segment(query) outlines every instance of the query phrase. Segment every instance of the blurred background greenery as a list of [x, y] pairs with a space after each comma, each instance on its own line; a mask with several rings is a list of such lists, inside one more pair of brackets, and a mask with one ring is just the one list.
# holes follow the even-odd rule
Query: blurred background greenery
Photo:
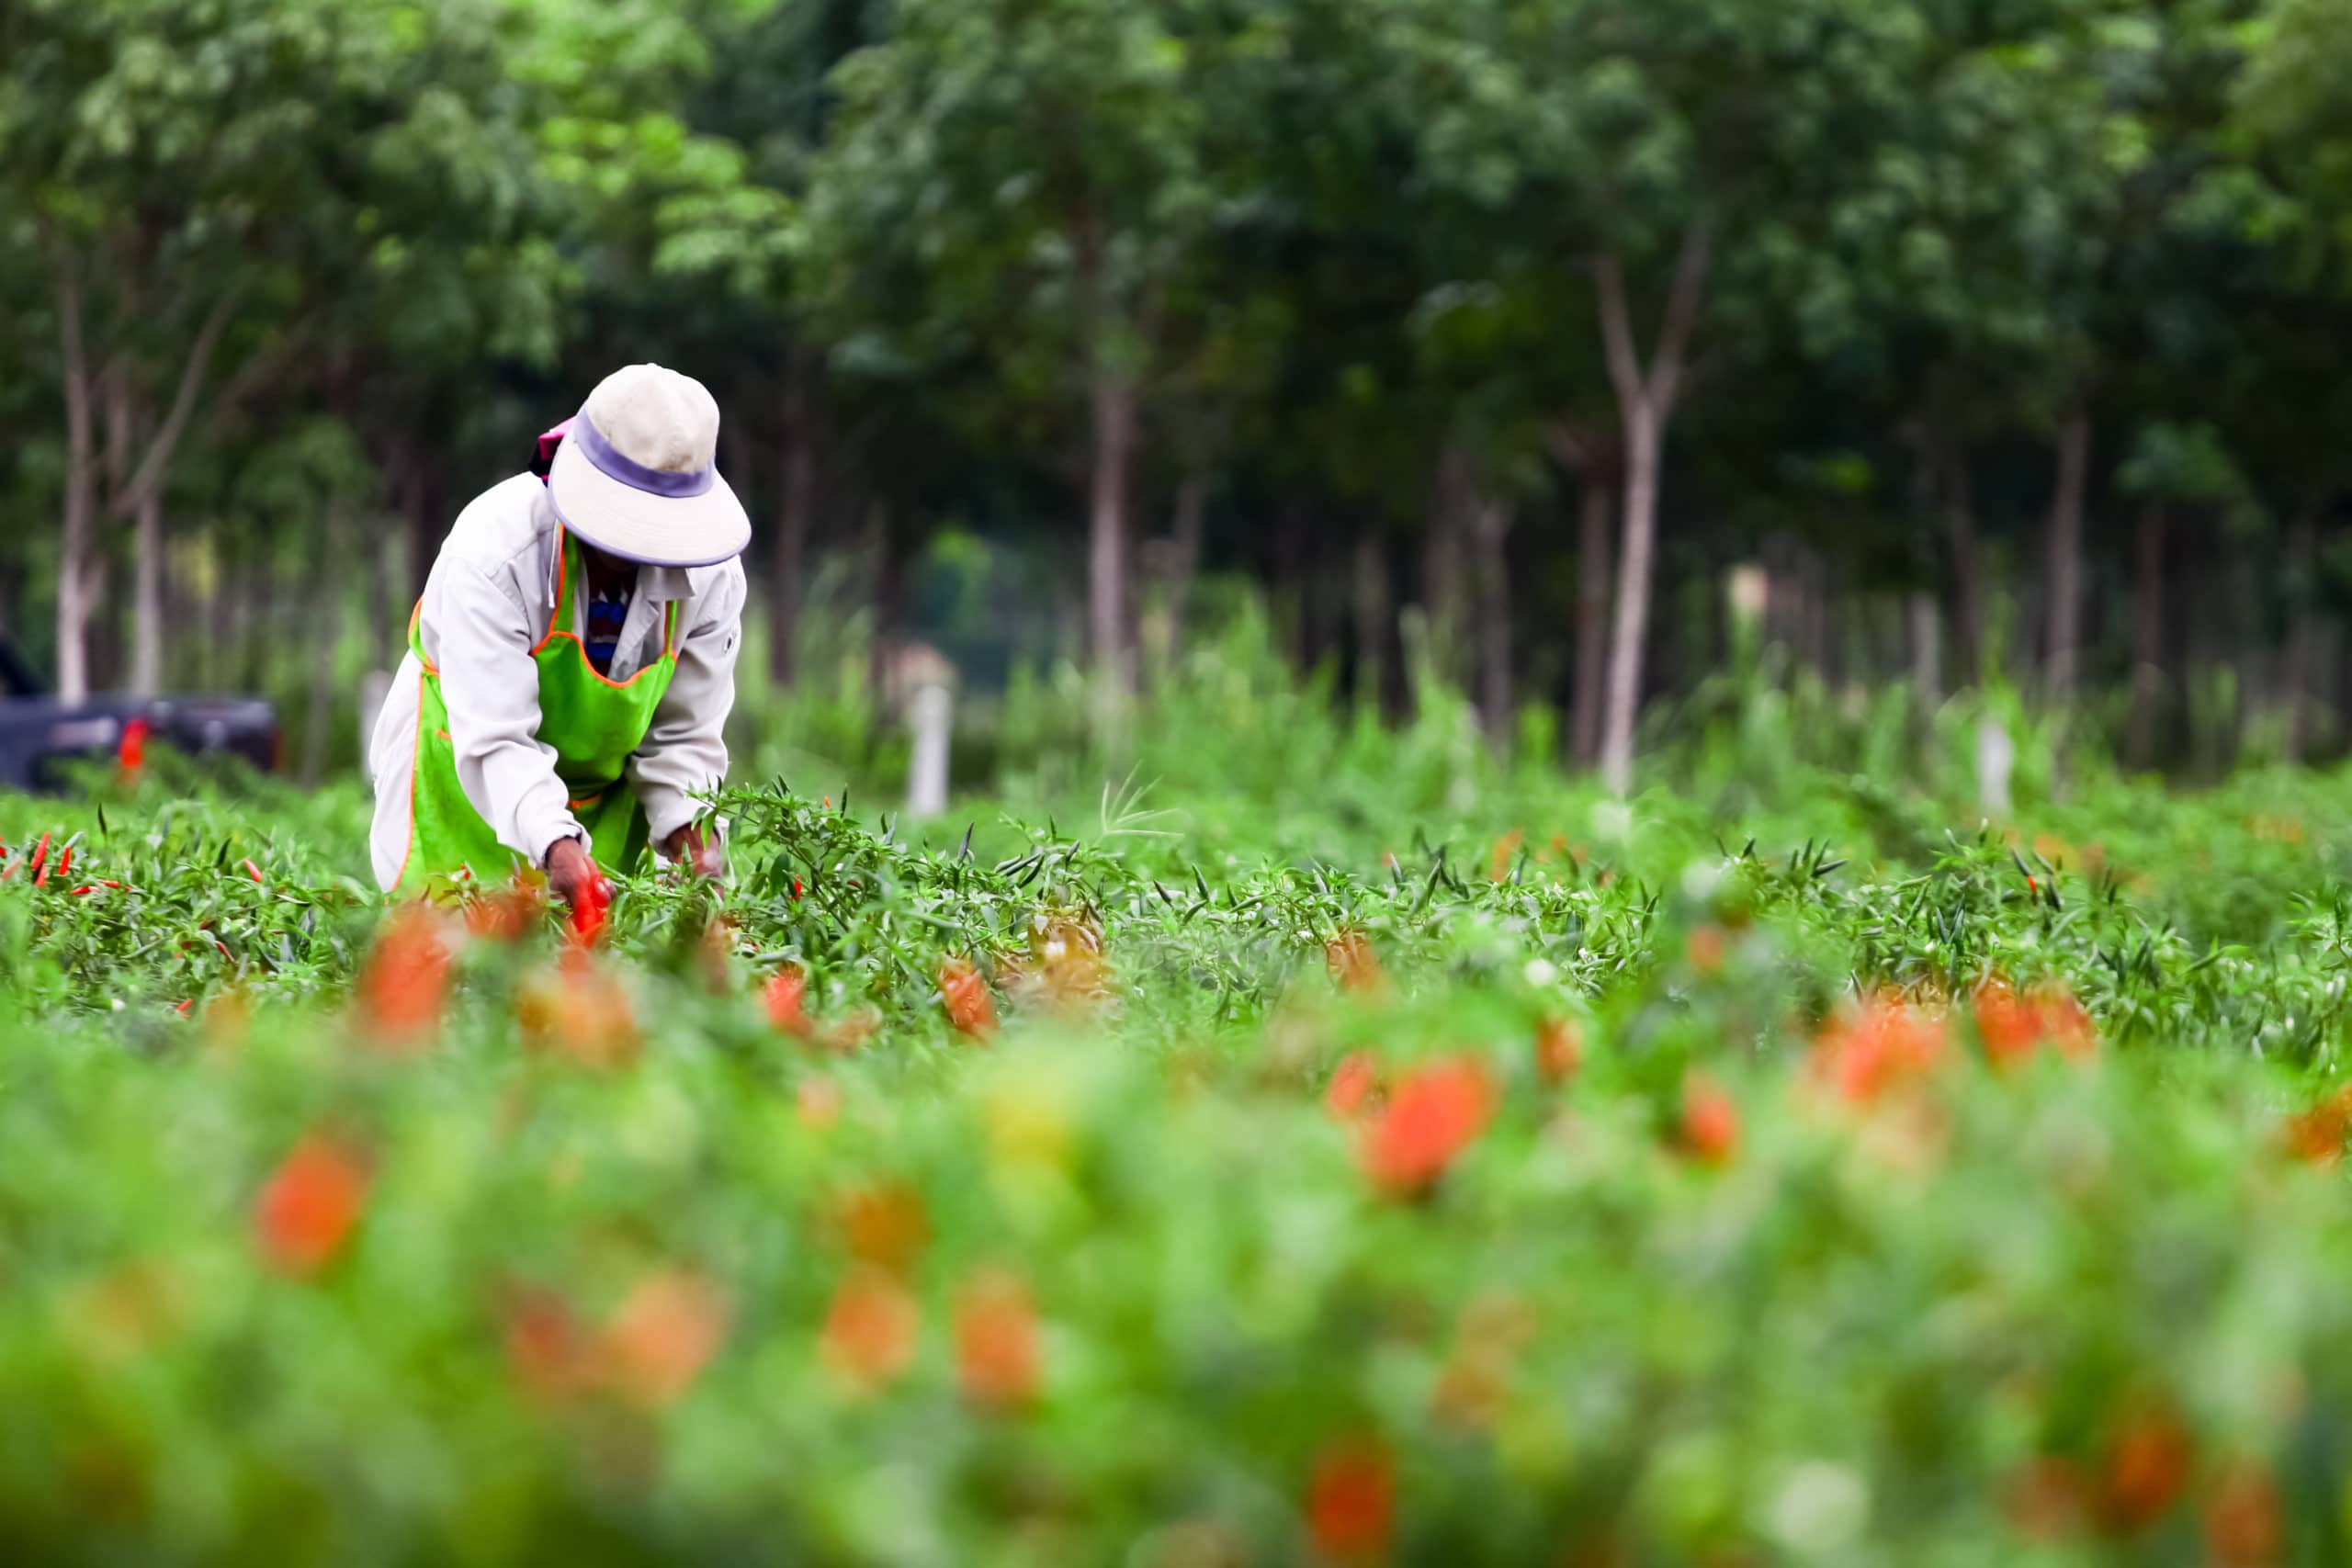
[[[2180, 775], [2340, 752], [2348, 572], [2345, 259], [2352, 217], [2352, 3], [2332, 0], [16, 0], [0, 20], [0, 626], [66, 689], [250, 688], [278, 699], [300, 778], [354, 765], [362, 677], [392, 662], [401, 621], [449, 520], [616, 363], [655, 358], [704, 378], [727, 411], [722, 463], [754, 507], [760, 630], [746, 743], [835, 758], [891, 731], [892, 673], [916, 643], [944, 650], [964, 675], [968, 742], [1066, 721], [1086, 675], [1113, 695], [1162, 680], [1203, 632], [1235, 623], [1351, 705], [1400, 714], [1419, 673], [1467, 693], [1487, 740], [1599, 766], [1612, 784], [1707, 700], [1754, 610], [1759, 657], [1829, 710], [1859, 715], [1899, 678], [1925, 711], [1953, 692], [2057, 716], [2072, 749]], [[804, 700], [776, 714], [764, 687], [796, 681]]]

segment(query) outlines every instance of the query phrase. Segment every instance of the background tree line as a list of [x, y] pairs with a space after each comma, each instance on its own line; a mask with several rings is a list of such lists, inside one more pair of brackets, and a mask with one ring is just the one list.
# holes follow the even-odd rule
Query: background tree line
[[723, 462], [753, 502], [771, 673], [790, 681], [811, 602], [865, 605], [880, 650], [918, 627], [982, 673], [1021, 657], [1082, 660], [1108, 712], [1200, 624], [1207, 583], [1254, 582], [1298, 660], [1393, 705], [1416, 660], [1464, 684], [1500, 744], [1534, 699], [1568, 713], [1566, 749], [1623, 782], [1645, 702], [1690, 689], [1727, 657], [1723, 570], [1759, 561], [1770, 640], [1837, 690], [1906, 676], [1932, 694], [1995, 678], [2027, 686], [2144, 764], [2226, 762], [2251, 724], [2290, 756], [2340, 747], [2351, 471], [2352, 0], [14, 0], [0, 28], [0, 622], [66, 690], [291, 684], [311, 772], [359, 671], [387, 663], [441, 533], [613, 364], [654, 357], [703, 377], [729, 412]]

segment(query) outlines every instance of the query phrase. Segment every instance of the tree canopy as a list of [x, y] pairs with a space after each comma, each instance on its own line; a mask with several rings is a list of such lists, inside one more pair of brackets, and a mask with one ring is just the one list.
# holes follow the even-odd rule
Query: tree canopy
[[1731, 647], [1707, 583], [1732, 558], [1763, 563], [1772, 635], [1828, 682], [2028, 680], [2098, 723], [2117, 690], [2149, 761], [2189, 747], [2188, 691], [2213, 670], [2290, 715], [2289, 746], [2333, 742], [2352, 394], [2339, 367], [2352, 208], [2352, 12], [2346, 0], [21, 0], [0, 16], [0, 489], [18, 525], [0, 537], [0, 620], [68, 689], [261, 678], [241, 654], [291, 599], [326, 593], [385, 642], [449, 519], [616, 362], [660, 358], [707, 380], [728, 412], [726, 463], [757, 506], [775, 673], [791, 675], [799, 611], [842, 561], [885, 640], [916, 632], [910, 565], [974, 536], [1022, 569], [994, 581], [1035, 609], [980, 628], [1003, 658], [1069, 655], [1095, 671], [1104, 714], [1178, 646], [1209, 581], [1255, 582], [1302, 660], [1332, 660], [1364, 698], [1395, 702], [1408, 665], [1464, 682], [1500, 744], [1530, 699], [1572, 708], [1571, 749], [1624, 780], [1645, 704], [1690, 684]]

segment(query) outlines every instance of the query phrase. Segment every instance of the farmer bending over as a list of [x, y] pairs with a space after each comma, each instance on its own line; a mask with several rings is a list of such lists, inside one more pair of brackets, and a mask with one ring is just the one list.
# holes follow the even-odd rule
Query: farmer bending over
[[606, 378], [574, 419], [542, 436], [536, 469], [502, 481], [465, 507], [445, 542], [409, 626], [409, 646], [377, 723], [368, 761], [376, 795], [371, 850], [376, 878], [389, 893], [413, 894], [436, 875], [502, 884], [516, 862], [545, 870], [553, 892], [570, 904], [602, 879], [597, 867], [632, 867], [649, 842], [705, 875], [718, 872], [718, 846], [690, 795], [722, 782], [729, 763], [721, 729], [731, 707], [746, 581], [738, 557], [750, 539], [749, 517], [714, 466], [719, 412], [700, 382], [655, 365], [634, 365]]

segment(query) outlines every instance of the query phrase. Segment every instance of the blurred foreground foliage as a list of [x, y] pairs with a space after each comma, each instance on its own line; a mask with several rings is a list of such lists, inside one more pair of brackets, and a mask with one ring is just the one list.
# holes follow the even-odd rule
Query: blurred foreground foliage
[[2332, 774], [2265, 772], [2192, 796], [2126, 782], [2078, 756], [2064, 796], [2028, 733], [2007, 820], [1966, 805], [1976, 709], [1854, 715], [1758, 680], [1717, 693], [1629, 803], [1536, 763], [1498, 764], [1440, 691], [1393, 728], [1233, 658], [1200, 658], [1158, 682], [1119, 757], [1001, 713], [998, 795], [918, 829], [860, 799], [876, 778], [745, 784], [725, 796], [733, 875], [725, 889], [628, 877], [601, 950], [573, 948], [531, 900], [502, 891], [386, 919], [363, 882], [365, 803], [160, 763], [74, 802], [1, 800], [0, 1533], [18, 1560], [1139, 1562], [2328, 1562], [2346, 1546], [2352, 1259], [2341, 1175], [2348, 784]]

